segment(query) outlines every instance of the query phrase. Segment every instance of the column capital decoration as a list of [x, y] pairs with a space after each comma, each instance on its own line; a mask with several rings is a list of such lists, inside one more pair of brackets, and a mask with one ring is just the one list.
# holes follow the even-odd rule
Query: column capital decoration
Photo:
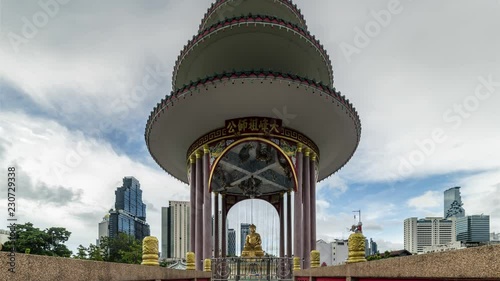
[[317, 156], [316, 153], [312, 152], [311, 153], [311, 159], [312, 161], [316, 161]]
[[304, 155], [305, 157], [309, 157], [310, 156], [310, 152], [311, 152], [309, 148], [304, 148]]
[[210, 154], [209, 146], [208, 145], [204, 145], [203, 148], [204, 154]]
[[199, 150], [198, 149], [195, 153], [197, 159], [201, 158], [202, 156], [202, 152]]
[[299, 142], [297, 144], [297, 152], [302, 152], [303, 146], [303, 144]]
[[193, 155], [189, 158], [190, 164], [194, 164], [196, 160], [196, 156], [194, 155]]

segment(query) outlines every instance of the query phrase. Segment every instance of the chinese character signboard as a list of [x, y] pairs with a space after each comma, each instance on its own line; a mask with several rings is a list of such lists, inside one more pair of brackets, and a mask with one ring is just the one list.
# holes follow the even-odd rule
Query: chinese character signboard
[[277, 134], [281, 133], [282, 129], [282, 120], [264, 117], [249, 117], [247, 118], [243, 118], [228, 120], [226, 120], [225, 125], [226, 130], [228, 134], [237, 134], [256, 133], [273, 134]]

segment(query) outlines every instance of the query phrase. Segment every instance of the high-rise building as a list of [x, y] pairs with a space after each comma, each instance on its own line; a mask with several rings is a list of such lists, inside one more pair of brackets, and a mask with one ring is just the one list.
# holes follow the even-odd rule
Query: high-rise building
[[468, 216], [457, 218], [456, 225], [456, 229], [457, 241], [466, 242], [466, 243], [485, 242], [490, 241], [490, 219], [489, 215], [471, 215]]
[[332, 261], [333, 257], [331, 244], [321, 239], [316, 241], [316, 248], [320, 253], [320, 265], [324, 263], [327, 265], [332, 265]]
[[405, 219], [404, 224], [404, 249], [408, 250], [409, 252], [416, 253], [417, 251], [417, 222], [418, 218], [414, 217], [410, 218]]
[[228, 229], [228, 248], [227, 246], [228, 251], [227, 255], [231, 257], [234, 256], [236, 256], [236, 233], [234, 229]]
[[369, 240], [365, 238], [365, 257], [369, 256], [370, 254], [370, 245], [368, 241]]
[[186, 201], [169, 201], [169, 207], [162, 207], [162, 215], [161, 219], [162, 223], [161, 228], [161, 252], [162, 258], [168, 258], [185, 259], [187, 253], [190, 248], [190, 202]]
[[375, 255], [377, 252], [378, 251], [377, 244], [371, 237], [368, 241], [368, 239], [365, 239], [365, 256], [367, 257], [373, 255]]
[[463, 204], [461, 198], [460, 191], [460, 187], [454, 187], [444, 191], [444, 218], [457, 217], [464, 217], [465, 215], [465, 211], [463, 207], [462, 209]]
[[424, 247], [445, 244], [456, 241], [455, 222], [455, 218], [447, 219], [440, 217], [428, 217], [424, 219], [420, 219], [413, 217], [404, 220], [404, 248], [412, 253], [422, 253], [424, 248]]
[[98, 247], [102, 238], [103, 237], [108, 237], [109, 235], [109, 220], [110, 216], [109, 213], [104, 216], [102, 221], [98, 224], [98, 234], [97, 245]]
[[146, 221], [146, 206], [142, 200], [142, 191], [138, 180], [133, 177], [125, 177], [123, 180], [123, 187], [118, 187], [115, 193], [116, 197], [115, 206], [115, 210], [111, 210], [109, 216], [109, 237], [114, 238], [120, 233], [124, 233], [134, 237], [139, 240], [143, 241], [143, 238], [150, 235], [150, 228]]
[[316, 243], [316, 248], [320, 253], [320, 264], [324, 263], [328, 266], [333, 265], [339, 265], [345, 263], [348, 257], [348, 240], [337, 239], [332, 242], [328, 243], [323, 240], [318, 240]]
[[332, 255], [333, 253], [332, 265], [337, 265], [344, 264], [346, 261], [348, 257], [348, 240], [336, 240], [331, 243], [332, 245]]
[[244, 245], [245, 245], [246, 237], [250, 232], [250, 224], [246, 223], [241, 223], [240, 230], [240, 252], [243, 251]]
[[376, 242], [371, 239], [373, 238], [370, 238], [370, 243], [369, 241], [370, 247], [369, 245], [370, 251], [370, 255], [375, 255], [378, 251], [378, 246]]

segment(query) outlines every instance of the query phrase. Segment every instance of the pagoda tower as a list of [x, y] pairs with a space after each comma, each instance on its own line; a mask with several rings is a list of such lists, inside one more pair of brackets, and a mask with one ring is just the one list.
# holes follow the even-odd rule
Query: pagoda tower
[[[308, 267], [310, 253], [316, 246], [316, 183], [330, 176], [345, 165], [355, 152], [360, 140], [361, 126], [358, 114], [349, 101], [335, 89], [331, 61], [323, 45], [309, 32], [301, 11], [290, 0], [220, 0], [212, 4], [203, 18], [198, 31], [180, 52], [174, 67], [172, 82], [172, 92], [159, 102], [151, 113], [146, 125], [145, 140], [153, 158], [170, 175], [189, 185], [190, 191], [191, 226], [190, 251], [195, 252], [196, 268], [202, 270], [202, 259], [227, 256], [225, 227], [219, 232], [212, 233], [212, 214], [216, 214], [214, 229], [218, 230], [220, 225], [225, 225], [227, 213], [238, 202], [251, 198], [263, 199], [273, 205], [279, 214], [280, 226], [279, 255], [305, 259], [304, 268]], [[222, 242], [220, 246], [218, 235], [222, 235]], [[212, 235], [216, 238], [212, 246]]]

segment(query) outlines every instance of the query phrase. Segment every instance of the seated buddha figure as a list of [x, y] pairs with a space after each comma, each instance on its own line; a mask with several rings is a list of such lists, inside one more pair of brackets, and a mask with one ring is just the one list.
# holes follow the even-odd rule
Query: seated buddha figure
[[246, 237], [244, 248], [242, 252], [242, 257], [260, 257], [264, 255], [261, 244], [262, 243], [260, 235], [256, 232], [256, 226], [252, 224], [249, 228], [250, 232]]

